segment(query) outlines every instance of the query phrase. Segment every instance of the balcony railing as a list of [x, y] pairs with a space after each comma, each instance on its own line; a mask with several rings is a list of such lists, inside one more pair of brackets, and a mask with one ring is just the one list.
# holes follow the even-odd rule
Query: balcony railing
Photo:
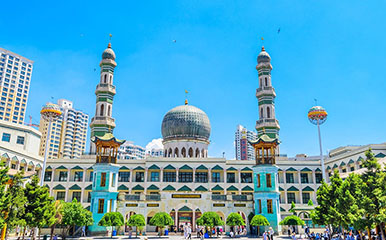
[[226, 195], [220, 195], [214, 194], [216, 195], [212, 195], [212, 200], [217, 201], [226, 201], [227, 199]]
[[110, 84], [98, 84], [96, 88], [101, 87], [109, 87], [113, 89], [115, 89], [115, 86]]
[[158, 194], [149, 194], [151, 195], [146, 195], [146, 200], [149, 201], [159, 201], [161, 200], [161, 196]]
[[278, 120], [274, 119], [259, 119], [261, 120], [257, 120], [256, 123], [258, 125], [262, 123], [275, 123], [279, 124]]
[[266, 87], [261, 87], [257, 89], [257, 93], [258, 92], [266, 90], [274, 90], [274, 88], [270, 86], [264, 86]]
[[93, 116], [92, 121], [95, 120], [108, 120], [114, 122], [115, 122], [115, 119], [110, 117], [104, 116], [97, 116], [95, 117], [94, 118]]
[[140, 195], [135, 194], [133, 195], [125, 195], [125, 200], [128, 201], [139, 201], [140, 199]]
[[232, 200], [235, 201], [248, 201], [248, 196], [246, 195], [232, 195]]

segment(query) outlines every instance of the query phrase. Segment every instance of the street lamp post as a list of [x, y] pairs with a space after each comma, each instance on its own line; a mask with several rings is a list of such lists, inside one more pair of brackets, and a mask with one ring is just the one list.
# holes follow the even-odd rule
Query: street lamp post
[[320, 125], [324, 123], [327, 119], [327, 113], [325, 109], [320, 106], [313, 106], [308, 112], [308, 118], [311, 123], [315, 125], [317, 125], [318, 129], [319, 142], [320, 152], [321, 163], [322, 171], [322, 176], [325, 181], [327, 180], [326, 178], [326, 174], [325, 169], [324, 160], [322, 148], [321, 136], [320, 129]]
[[52, 103], [48, 103], [41, 109], [40, 113], [43, 119], [48, 122], [47, 136], [46, 140], [43, 165], [40, 181], [40, 186], [43, 186], [44, 180], [45, 170], [46, 168], [47, 154], [49, 147], [50, 142], [51, 126], [52, 122], [56, 121], [60, 116], [62, 113], [58, 105]]

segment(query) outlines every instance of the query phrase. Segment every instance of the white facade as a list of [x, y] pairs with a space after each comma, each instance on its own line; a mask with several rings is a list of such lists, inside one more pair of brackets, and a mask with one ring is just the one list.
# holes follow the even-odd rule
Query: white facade
[[373, 153], [380, 163], [381, 165], [385, 162], [386, 164], [386, 143], [379, 144], [371, 144], [360, 146], [346, 146], [337, 148], [329, 152], [329, 156], [325, 159], [326, 172], [326, 176], [330, 177], [333, 174], [334, 170], [338, 170], [342, 178], [346, 178], [351, 173], [361, 173], [364, 171], [361, 160], [366, 159], [365, 152], [370, 149], [371, 149]]
[[37, 130], [31, 127], [25, 125], [17, 124], [2, 120], [0, 120], [0, 152], [1, 160], [6, 162], [7, 166], [10, 168], [10, 175], [14, 174], [20, 170], [24, 170], [27, 175], [31, 175], [37, 172], [38, 173], [40, 172], [43, 164], [43, 159], [38, 153], [40, 143], [41, 133]]
[[[73, 102], [63, 99], [58, 99], [58, 105], [62, 112], [61, 118], [51, 124], [50, 142], [47, 159], [53, 159], [62, 157], [67, 158], [79, 158], [85, 151], [87, 138], [88, 120], [88, 115], [81, 111], [73, 109]], [[40, 121], [39, 129], [42, 133], [42, 139], [40, 147], [40, 155], [44, 157], [44, 152], [47, 138], [48, 122], [41, 118]]]
[[118, 158], [121, 159], [141, 159], [145, 158], [145, 148], [142, 147], [138, 145], [134, 145], [133, 142], [127, 141], [121, 145], [118, 150]]
[[0, 116], [0, 120], [9, 121], [13, 123], [23, 124], [25, 119], [25, 115], [29, 90], [32, 73], [33, 61], [7, 50], [0, 48]]
[[252, 145], [247, 142], [251, 141], [255, 141], [257, 138], [257, 133], [249, 130], [242, 126], [243, 125], [238, 125], [236, 130], [235, 133], [235, 149], [236, 159], [239, 160], [254, 160], [255, 158], [255, 154], [254, 149]]

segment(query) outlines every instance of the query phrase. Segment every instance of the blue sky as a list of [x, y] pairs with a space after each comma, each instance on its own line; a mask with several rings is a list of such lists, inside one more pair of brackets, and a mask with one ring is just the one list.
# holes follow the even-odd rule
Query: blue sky
[[314, 98], [329, 112], [328, 120], [322, 127], [323, 146], [326, 151], [344, 145], [357, 145], [385, 142], [386, 124], [385, 92], [386, 87], [384, 71], [386, 62], [385, 1], [314, 1], [310, 0], [262, 1], [167, 0], [163, 1], [49, 1], [37, 3], [30, 1], [6, 1], [2, 4], [0, 46], [35, 61], [26, 116], [33, 116], [33, 122], [38, 122], [40, 107], [52, 99], [66, 98], [73, 101], [76, 108], [84, 111], [93, 117], [95, 109], [95, 87], [99, 80], [99, 63], [102, 51], [107, 47], [109, 33], [113, 33], [112, 46], [118, 57], [114, 83], [117, 87], [113, 110], [117, 125], [115, 135], [144, 146], [153, 139], [161, 137], [161, 122], [165, 113], [173, 107], [183, 104], [185, 97], [184, 89], [189, 90], [189, 103], [203, 109], [209, 116], [212, 126], [210, 156], [221, 156], [224, 151], [227, 158], [234, 158], [234, 133], [237, 123], [253, 129], [258, 116], [255, 92], [258, 85], [256, 67], [256, 58], [262, 45], [260, 38], [264, 36], [264, 46], [271, 56], [273, 65], [272, 80], [277, 94], [276, 103], [276, 112], [280, 125], [281, 153], [292, 156], [298, 153], [318, 155], [317, 128], [307, 121], [307, 110], [314, 105]]

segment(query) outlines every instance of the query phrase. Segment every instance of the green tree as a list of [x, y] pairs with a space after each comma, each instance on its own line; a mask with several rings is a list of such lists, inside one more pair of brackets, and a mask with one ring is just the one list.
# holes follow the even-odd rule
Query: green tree
[[62, 234], [62, 238], [65, 239], [68, 234], [68, 233], [71, 228], [75, 228], [75, 226], [89, 226], [93, 224], [93, 222], [92, 213], [84, 208], [81, 204], [82, 203], [77, 202], [76, 198], [74, 198], [72, 202], [63, 202], [62, 217], [61, 225], [64, 226]]
[[24, 174], [24, 172], [19, 172], [14, 175], [7, 189], [5, 194], [7, 199], [12, 199], [12, 204], [9, 204], [8, 210], [8, 215], [5, 220], [8, 229], [12, 229], [18, 226], [25, 226], [26, 223], [23, 217], [25, 213], [25, 206], [27, 199], [24, 194], [24, 190], [22, 177]]
[[165, 212], [158, 212], [150, 219], [149, 223], [153, 226], [157, 226], [158, 228], [159, 234], [159, 238], [162, 234], [162, 231], [165, 226], [169, 226], [174, 225], [174, 221], [173, 220], [169, 214]]
[[[221, 219], [219, 215], [215, 212], [205, 212], [201, 217], [197, 219], [197, 225], [202, 226], [206, 226], [206, 227], [211, 229], [216, 226], [220, 226], [225, 224], [224, 223]], [[210, 235], [211, 237], [211, 231], [209, 231]]]
[[251, 218], [250, 225], [255, 226], [257, 226], [257, 231], [258, 231], [257, 233], [259, 237], [260, 234], [260, 226], [268, 226], [270, 225], [268, 221], [265, 216], [260, 215], [255, 215], [252, 219]]
[[135, 226], [136, 228], [136, 238], [138, 235], [138, 231], [142, 231], [143, 227], [147, 224], [146, 223], [144, 216], [140, 214], [135, 214], [131, 216], [127, 222], [127, 225], [131, 226]]
[[[117, 212], [107, 212], [109, 213], [105, 213], [103, 217], [101, 219], [98, 224], [99, 226], [110, 227], [114, 228], [118, 230], [117, 227], [119, 228], [120, 227], [124, 225], [124, 219], [121, 213]], [[111, 231], [111, 239], [113, 236], [113, 231]]]
[[[27, 199], [25, 206], [25, 211], [24, 218], [27, 225], [32, 228], [38, 228], [38, 234], [40, 240], [40, 228], [47, 225], [50, 227], [55, 220], [54, 215], [55, 211], [54, 210], [54, 202], [53, 198], [49, 194], [48, 187], [41, 187], [39, 184], [39, 180], [37, 176], [33, 176], [30, 183], [27, 183], [25, 189], [25, 195]], [[33, 240], [35, 234], [33, 234]]]
[[294, 226], [298, 226], [303, 225], [305, 224], [303, 220], [302, 220], [298, 217], [294, 215], [290, 215], [292, 216], [288, 216], [283, 219], [279, 224], [281, 225]]
[[[385, 239], [385, 234], [383, 228], [383, 222], [386, 218], [385, 211], [384, 200], [386, 197], [385, 186], [383, 181], [385, 173], [382, 170], [381, 166], [378, 162], [370, 148], [365, 154], [367, 159], [362, 160], [362, 166], [366, 168], [366, 170], [361, 176], [363, 183], [361, 191], [363, 193], [361, 201], [361, 206], [365, 212], [364, 217], [367, 221], [365, 221], [369, 224], [378, 226], [382, 230], [381, 233], [382, 239]], [[370, 232], [368, 227], [368, 229], [368, 235]]]
[[8, 210], [10, 202], [8, 198], [7, 200], [6, 190], [5, 192], [7, 181], [8, 183], [9, 178], [7, 174], [7, 173], [9, 169], [8, 167], [4, 167], [4, 163], [2, 162], [0, 162], [0, 229], [3, 229], [5, 223], [5, 219], [8, 213]]
[[54, 216], [55, 220], [51, 227], [51, 229], [50, 240], [52, 240], [54, 235], [54, 233], [56, 226], [57, 225], [62, 223], [63, 215], [63, 202], [58, 200], [54, 202]]
[[318, 189], [317, 192], [317, 201], [319, 205], [313, 210], [311, 214], [313, 222], [318, 224], [321, 225], [328, 225], [332, 222], [330, 222], [329, 212], [330, 204], [335, 198], [333, 199], [329, 199], [330, 195], [329, 196], [330, 188], [329, 186], [323, 179], [322, 184]]
[[296, 214], [295, 209], [295, 203], [293, 202], [291, 202], [291, 206], [289, 210], [289, 212], [293, 213], [295, 215]]
[[313, 206], [314, 205], [312, 200], [310, 198], [307, 204], [309, 206]]
[[246, 225], [244, 220], [240, 214], [236, 213], [230, 213], [227, 218], [226, 221], [226, 225], [230, 226], [232, 233], [234, 230], [234, 226], [244, 226]]

